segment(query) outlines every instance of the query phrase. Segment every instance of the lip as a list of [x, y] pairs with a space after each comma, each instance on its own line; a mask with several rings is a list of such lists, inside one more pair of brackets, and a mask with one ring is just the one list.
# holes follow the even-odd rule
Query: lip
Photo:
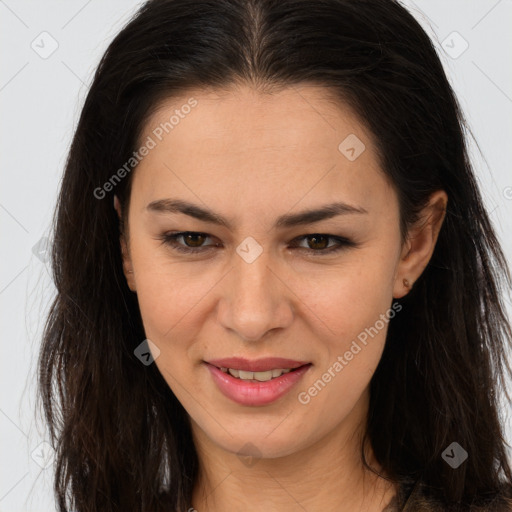
[[299, 361], [276, 357], [264, 358], [256, 360], [250, 360], [239, 357], [233, 357], [227, 358], [206, 361], [206, 362], [218, 368], [228, 368], [246, 371], [254, 371], [252, 372], [267, 371], [273, 369], [294, 369], [307, 364], [307, 361]]
[[[295, 370], [265, 382], [259, 382], [245, 381], [234, 377], [227, 373], [222, 372], [219, 367], [211, 363], [204, 362], [219, 390], [228, 398], [241, 405], [252, 406], [261, 406], [269, 404], [276, 401], [290, 391], [294, 386], [304, 375], [312, 365], [308, 363], [301, 365]], [[272, 368], [285, 368], [288, 366], [281, 366], [277, 365]], [[245, 370], [248, 371], [266, 371], [264, 370]], [[281, 362], [290, 360], [278, 359]], [[221, 366], [223, 367], [234, 368], [231, 366]], [[220, 360], [224, 363], [228, 360]], [[273, 364], [277, 360], [273, 359]], [[269, 361], [269, 359], [263, 361]]]

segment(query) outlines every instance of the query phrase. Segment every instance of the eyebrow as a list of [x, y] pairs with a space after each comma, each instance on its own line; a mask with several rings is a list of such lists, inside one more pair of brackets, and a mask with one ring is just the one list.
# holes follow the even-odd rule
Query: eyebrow
[[[318, 208], [306, 210], [297, 213], [281, 215], [274, 224], [274, 228], [287, 228], [296, 226], [309, 224], [332, 218], [336, 216], [350, 214], [368, 214], [367, 210], [361, 207], [357, 207], [341, 202], [334, 202]], [[146, 210], [158, 213], [181, 213], [206, 222], [232, 229], [231, 223], [225, 218], [211, 210], [186, 201], [175, 199], [162, 199], [151, 202], [147, 205]]]

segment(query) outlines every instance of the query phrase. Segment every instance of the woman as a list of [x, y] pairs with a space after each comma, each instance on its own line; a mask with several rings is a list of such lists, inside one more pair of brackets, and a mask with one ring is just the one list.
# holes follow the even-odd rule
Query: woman
[[499, 290], [511, 282], [506, 263], [478, 191], [463, 136], [464, 120], [431, 42], [414, 18], [394, 0], [224, 0], [206, 1], [154, 0], [147, 2], [110, 45], [99, 66], [82, 111], [68, 159], [56, 212], [53, 266], [57, 295], [46, 326], [40, 361], [40, 392], [57, 453], [55, 490], [60, 510], [95, 511], [273, 510], [343, 511], [512, 510], [512, 475], [499, 415], [498, 392], [508, 368], [504, 353], [512, 335]]

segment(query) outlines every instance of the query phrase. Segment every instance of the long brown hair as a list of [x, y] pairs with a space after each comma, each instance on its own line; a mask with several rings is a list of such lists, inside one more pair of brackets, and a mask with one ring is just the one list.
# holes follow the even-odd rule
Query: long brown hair
[[[384, 354], [373, 377], [366, 435], [383, 470], [399, 483], [421, 482], [425, 501], [467, 512], [471, 505], [496, 509], [512, 495], [512, 474], [499, 414], [499, 393], [506, 388], [506, 373], [512, 374], [505, 352], [512, 337], [502, 298], [502, 289], [511, 287], [510, 273], [475, 181], [464, 137], [465, 121], [432, 43], [416, 20], [395, 0], [153, 0], [146, 2], [111, 43], [99, 65], [82, 110], [66, 165], [54, 221], [52, 268], [57, 292], [46, 324], [39, 362], [40, 395], [56, 452], [55, 491], [60, 512], [188, 510], [199, 466], [187, 415], [154, 364], [144, 367], [133, 353], [145, 336], [136, 297], [128, 288], [122, 270], [119, 221], [112, 205], [115, 192], [126, 212], [134, 169], [117, 182], [108, 181], [134, 155], [143, 125], [157, 102], [193, 87], [226, 87], [234, 83], [248, 83], [262, 91], [307, 82], [323, 85], [352, 106], [375, 137], [383, 168], [398, 193], [402, 233], [413, 223], [432, 192], [443, 188], [449, 197], [446, 217], [431, 261], [409, 294], [399, 301], [403, 311], [390, 321]], [[468, 453], [467, 461], [454, 470], [441, 455], [455, 441]]]

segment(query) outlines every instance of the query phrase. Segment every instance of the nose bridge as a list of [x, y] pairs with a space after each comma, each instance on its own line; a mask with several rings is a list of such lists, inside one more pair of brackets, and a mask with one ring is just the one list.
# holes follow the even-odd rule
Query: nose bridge
[[[236, 255], [239, 260], [232, 271], [229, 285], [225, 290], [219, 319], [225, 328], [235, 331], [241, 337], [246, 340], [257, 340], [263, 337], [267, 331], [279, 327], [285, 327], [291, 320], [291, 311], [284, 285], [278, 277], [267, 252], [262, 252], [254, 260], [246, 259], [242, 256]], [[242, 243], [240, 248], [244, 248]]]
[[[242, 303], [247, 300], [251, 301], [256, 299], [265, 298], [265, 303], [272, 299], [271, 286], [270, 280], [273, 275], [270, 265], [268, 253], [263, 253], [250, 263], [241, 258], [236, 267], [234, 281], [234, 286], [236, 290], [237, 302]], [[264, 305], [264, 303], [259, 304]]]

